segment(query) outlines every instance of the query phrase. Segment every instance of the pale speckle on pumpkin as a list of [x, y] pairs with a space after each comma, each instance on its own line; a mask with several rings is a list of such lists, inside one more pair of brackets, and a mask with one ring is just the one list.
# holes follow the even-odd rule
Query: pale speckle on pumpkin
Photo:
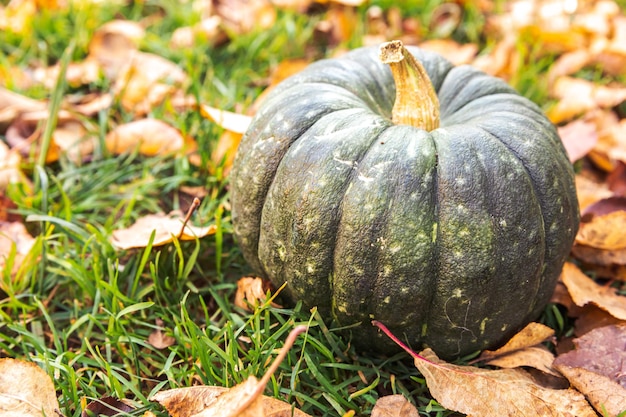
[[389, 304], [391, 300], [391, 297], [390, 296], [386, 296], [383, 301], [385, 304]]
[[370, 182], [374, 181], [374, 178], [368, 177], [362, 174], [359, 174], [357, 178], [362, 181], [366, 183], [370, 183]]
[[486, 327], [487, 321], [490, 319], [486, 317], [481, 321], [479, 328], [481, 334], [484, 334]]

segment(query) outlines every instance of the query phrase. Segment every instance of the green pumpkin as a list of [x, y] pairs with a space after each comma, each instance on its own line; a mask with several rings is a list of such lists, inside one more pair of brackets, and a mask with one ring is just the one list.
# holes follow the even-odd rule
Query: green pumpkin
[[270, 279], [276, 287], [288, 282], [281, 295], [292, 303], [300, 299], [307, 308], [316, 306], [323, 317], [351, 330], [352, 341], [361, 348], [385, 352], [393, 351], [394, 345], [370, 323], [377, 319], [415, 349], [428, 345], [441, 356], [449, 358], [500, 345], [531, 320], [536, 319], [548, 301], [577, 232], [579, 217], [573, 170], [555, 129], [539, 108], [502, 81], [468, 66], [455, 67], [439, 55], [412, 47], [406, 48], [424, 66], [439, 101], [438, 127], [426, 129], [392, 121], [397, 84], [390, 68], [379, 60], [379, 48], [359, 48], [339, 58], [319, 61], [279, 84], [261, 105], [240, 145], [230, 177], [233, 231], [247, 261], [258, 275]]

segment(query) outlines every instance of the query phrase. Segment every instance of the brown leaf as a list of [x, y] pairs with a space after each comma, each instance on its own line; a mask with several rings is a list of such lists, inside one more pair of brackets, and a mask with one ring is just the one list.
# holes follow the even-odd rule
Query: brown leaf
[[518, 350], [537, 345], [543, 342], [554, 335], [554, 329], [540, 323], [531, 322], [509, 340], [504, 346], [494, 351], [486, 350], [481, 353], [479, 360], [488, 359]]
[[609, 189], [617, 195], [622, 196], [626, 196], [626, 163], [620, 160], [616, 161], [614, 170], [610, 172], [606, 179]]
[[0, 141], [0, 193], [3, 193], [10, 184], [14, 184], [23, 183], [28, 184], [29, 182], [25, 175], [22, 172], [20, 167], [21, 163], [21, 157], [18, 152], [11, 151], [4, 141]]
[[555, 361], [554, 366], [566, 376], [572, 385], [585, 395], [600, 414], [605, 410], [610, 416], [615, 416], [626, 410], [626, 324], [610, 325], [593, 330], [574, 341], [577, 349], [559, 356]]
[[371, 417], [418, 417], [419, 414], [415, 406], [411, 403], [402, 395], [398, 394], [394, 395], [389, 395], [378, 398], [372, 410]]
[[568, 120], [597, 108], [608, 108], [616, 106], [626, 100], [626, 88], [619, 85], [606, 86], [596, 84], [590, 81], [567, 76], [563, 76], [556, 79], [553, 85], [552, 95], [559, 100], [557, 104], [546, 113], [553, 123], [560, 123]]
[[[36, 241], [30, 234], [22, 223], [18, 222], [1, 222], [0, 224], [0, 271], [4, 271], [7, 266], [7, 262], [10, 255], [15, 251], [15, 259], [14, 257], [11, 273], [11, 277], [14, 279], [24, 261], [30, 254], [33, 247]], [[5, 290], [5, 282], [0, 279], [0, 290]]]
[[554, 360], [554, 355], [545, 347], [541, 345], [529, 347], [496, 357], [485, 362], [486, 365], [496, 366], [502, 368], [506, 368], [510, 369], [524, 367], [529, 367], [557, 377], [561, 376], [553, 369], [552, 364]]
[[118, 398], [107, 396], [91, 402], [85, 407], [81, 413], [81, 417], [99, 416], [116, 416], [122, 413], [131, 413], [134, 409], [134, 408]]
[[613, 192], [609, 190], [606, 183], [597, 181], [578, 174], [575, 178], [576, 186], [576, 190], [578, 197], [580, 209], [582, 213], [586, 212], [587, 208], [596, 202], [613, 196]]
[[43, 415], [50, 416], [61, 415], [54, 385], [47, 373], [34, 363], [10, 358], [0, 358], [0, 409], [8, 416], [39, 417]]
[[232, 36], [248, 33], [257, 29], [265, 29], [271, 27], [274, 23], [276, 19], [276, 10], [269, 0], [214, 0], [213, 5], [216, 15], [220, 17], [227, 33]]
[[176, 339], [173, 337], [167, 335], [162, 331], [161, 327], [163, 326], [163, 321], [157, 318], [156, 325], [160, 327], [158, 328], [151, 333], [148, 338], [148, 343], [154, 347], [158, 349], [164, 349], [173, 345], [176, 343]]
[[610, 197], [599, 200], [588, 206], [585, 209], [581, 214], [584, 216], [600, 216], [608, 214], [613, 212], [620, 211], [626, 211], [626, 197], [616, 196], [610, 196]]
[[[141, 119], [118, 126], [106, 135], [105, 142], [108, 151], [115, 154], [130, 152], [138, 148], [139, 153], [148, 156], [161, 155], [173, 152], [178, 152], [184, 149], [188, 144], [187, 148], [193, 148], [193, 143], [189, 141], [176, 129], [163, 121], [156, 119]], [[190, 151], [193, 149], [185, 149]]]
[[575, 323], [574, 334], [579, 337], [597, 328], [612, 325], [620, 324], [624, 322], [614, 317], [607, 312], [592, 304], [589, 304], [581, 308]]
[[460, 44], [451, 39], [432, 39], [420, 43], [420, 48], [432, 51], [440, 54], [450, 61], [455, 65], [470, 64], [475, 57], [478, 51], [478, 47], [476, 44], [468, 43]]
[[102, 69], [106, 77], [111, 80], [115, 79], [122, 68], [127, 65], [133, 54], [138, 50], [139, 42], [145, 35], [145, 31], [141, 25], [135, 22], [126, 20], [113, 20], [100, 27], [94, 34], [89, 45], [89, 54], [88, 59], [96, 61]]
[[[267, 297], [267, 291], [269, 287], [269, 283], [258, 277], [242, 277], [237, 282], [237, 290], [235, 296], [234, 305], [248, 311], [252, 311], [254, 307], [266, 301]], [[278, 306], [276, 304], [272, 303], [274, 306]]]
[[606, 267], [617, 265], [626, 265], [626, 249], [611, 250], [607, 250], [581, 245], [574, 245], [572, 248], [572, 252], [573, 256], [587, 264], [593, 265], [595, 267], [599, 266]]
[[130, 56], [118, 73], [112, 90], [114, 94], [119, 97], [122, 105], [126, 110], [139, 114], [148, 114], [154, 106], [161, 104], [164, 100], [177, 93], [181, 94], [180, 90], [188, 81], [187, 74], [174, 63], [158, 55], [143, 52], [135, 51]]
[[571, 162], [574, 162], [583, 157], [594, 148], [598, 140], [598, 136], [595, 124], [584, 120], [576, 120], [558, 128], [559, 135], [566, 149]]
[[502, 347], [494, 351], [484, 350], [476, 361], [486, 361], [486, 364], [506, 368], [531, 367], [555, 376], [560, 376], [550, 367], [554, 358], [551, 352], [539, 344], [550, 338], [554, 335], [554, 330], [551, 328], [542, 324], [533, 322], [529, 324], [523, 329], [515, 335]]
[[111, 241], [113, 245], [120, 249], [142, 248], [147, 246], [153, 231], [155, 235], [152, 246], [161, 246], [172, 242], [175, 236], [180, 240], [195, 240], [215, 233], [216, 229], [216, 225], [212, 225], [205, 227], [196, 227], [192, 225], [186, 224], [183, 231], [184, 217], [180, 211], [174, 211], [167, 215], [163, 213], [158, 214], [148, 215], [138, 219], [133, 225], [125, 229], [118, 229], [113, 231]]
[[573, 263], [568, 262], [564, 265], [561, 277], [571, 296], [576, 305], [581, 307], [589, 303], [593, 303], [602, 309], [608, 312], [615, 317], [622, 320], [626, 320], [626, 297], [621, 296], [616, 293], [615, 289], [608, 287], [599, 285], [586, 275]]
[[467, 366], [453, 365], [439, 359], [431, 349], [426, 349], [418, 354], [414, 353], [379, 323], [375, 322], [386, 334], [413, 356], [415, 365], [425, 378], [431, 394], [440, 404], [446, 408], [469, 415], [485, 417], [518, 416], [540, 416], [595, 417], [595, 413], [581, 394], [571, 389], [563, 390], [545, 388], [536, 384], [526, 371], [515, 369], [490, 370]]
[[32, 99], [6, 89], [0, 85], [0, 124], [11, 122], [20, 115], [24, 113], [32, 112], [47, 111], [48, 105], [46, 102]]
[[289, 334], [277, 357], [266, 372], [261, 380], [257, 380], [254, 376], [250, 376], [247, 380], [232, 388], [205, 386], [200, 386], [176, 389], [160, 392], [150, 399], [158, 402], [166, 408], [172, 417], [287, 417], [291, 416], [298, 417], [308, 417], [308, 415], [296, 409], [291, 405], [279, 400], [261, 395], [267, 383], [293, 344], [298, 335], [307, 330], [307, 326], [297, 326]]
[[432, 350], [428, 349], [419, 353], [423, 359], [415, 359], [415, 365], [426, 379], [430, 392], [437, 401], [446, 408], [467, 414], [486, 417], [496, 417], [508, 415], [539, 416], [569, 416], [573, 417], [596, 416], [580, 393], [570, 389], [564, 390], [549, 389], [536, 385], [526, 372], [516, 369], [490, 370], [449, 364], [439, 359]]
[[626, 233], [623, 232], [626, 230], [626, 211], [619, 210], [604, 215], [594, 216], [590, 222], [582, 224], [580, 229], [576, 237], [576, 243], [578, 244], [600, 249], [611, 250], [626, 249]]

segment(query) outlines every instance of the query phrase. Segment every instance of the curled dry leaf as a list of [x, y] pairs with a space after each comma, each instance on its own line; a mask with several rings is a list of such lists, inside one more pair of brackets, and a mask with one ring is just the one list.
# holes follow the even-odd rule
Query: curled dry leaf
[[624, 366], [626, 362], [626, 324], [610, 325], [593, 330], [573, 341], [577, 349], [561, 355], [556, 359], [554, 365], [562, 374], [566, 376], [572, 385], [586, 396], [599, 413], [605, 415], [616, 416], [626, 411], [626, 378]]
[[415, 365], [426, 379], [431, 394], [444, 407], [470, 415], [489, 417], [498, 417], [507, 415], [542, 416], [595, 417], [595, 413], [588, 404], [583, 395], [571, 389], [561, 390], [549, 389], [537, 385], [527, 373], [519, 369], [490, 370], [449, 364], [440, 360], [430, 349], [420, 353], [424, 360], [415, 359]]
[[158, 349], [164, 349], [177, 343], [175, 338], [167, 335], [162, 331], [163, 322], [161, 319], [157, 319], [156, 324], [159, 327], [151, 333], [148, 338], [148, 343], [154, 347]]
[[443, 56], [455, 65], [468, 64], [472, 62], [478, 52], [478, 47], [476, 44], [468, 43], [460, 44], [451, 39], [430, 39], [419, 44], [420, 48], [432, 51], [438, 53]]
[[49, 375], [34, 363], [8, 358], [0, 358], [0, 406], [1, 414], [8, 417], [15, 417], [19, 416], [26, 417], [54, 416], [61, 415], [54, 385]]
[[244, 134], [248, 128], [252, 118], [246, 115], [222, 110], [203, 104], [199, 107], [203, 116], [211, 120], [226, 130], [235, 133]]
[[89, 53], [88, 60], [93, 60], [97, 62], [107, 78], [111, 80], [117, 78], [119, 72], [129, 61], [132, 56], [138, 48], [140, 40], [145, 36], [145, 31], [141, 25], [135, 22], [124, 20], [113, 20], [101, 26], [94, 34], [89, 44]]
[[381, 397], [377, 400], [372, 411], [371, 417], [418, 417], [419, 414], [415, 406], [411, 403], [402, 395], [397, 394], [395, 395], [389, 395]]
[[[234, 305], [248, 311], [252, 311], [252, 309], [260, 303], [266, 302], [267, 297], [267, 291], [270, 283], [258, 277], [242, 277], [237, 282], [237, 292], [236, 290]], [[272, 305], [277, 306], [276, 304], [272, 303]]]
[[81, 413], [81, 417], [102, 416], [117, 416], [121, 413], [131, 413], [135, 408], [131, 406], [118, 398], [107, 396], [91, 402], [85, 407]]
[[119, 154], [133, 151], [138, 149], [139, 153], [149, 156], [161, 155], [169, 153], [179, 152], [184, 149], [188, 151], [193, 150], [195, 143], [186, 139], [178, 130], [163, 121], [156, 119], [141, 119], [118, 126], [106, 135], [105, 142], [108, 151], [115, 154]]
[[558, 128], [559, 135], [567, 151], [570, 161], [574, 162], [586, 155], [594, 148], [598, 140], [597, 128], [595, 124], [584, 120], [576, 120]]
[[232, 388], [209, 386], [199, 386], [175, 389], [159, 392], [150, 399], [158, 402], [166, 408], [172, 417], [289, 417], [310, 417], [291, 405], [282, 401], [261, 395], [271, 377], [287, 354], [299, 334], [307, 330], [307, 326], [297, 326], [289, 334], [278, 355], [261, 380], [257, 380], [254, 376], [250, 376], [246, 381]]
[[529, 324], [523, 329], [515, 335], [502, 347], [494, 351], [484, 350], [477, 360], [480, 361], [486, 361], [485, 364], [506, 368], [531, 367], [541, 371], [558, 377], [560, 375], [553, 370], [551, 366], [555, 356], [546, 348], [539, 344], [554, 336], [554, 329], [539, 323], [534, 322]]
[[626, 320], [626, 297], [621, 296], [616, 293], [615, 289], [605, 286], [601, 286], [587, 276], [574, 264], [567, 262], [564, 266], [561, 278], [573, 300], [576, 305], [581, 307], [589, 303], [592, 303], [619, 319]]
[[22, 114], [32, 112], [47, 111], [48, 105], [46, 102], [32, 99], [6, 89], [0, 85], [0, 125], [9, 123]]
[[612, 86], [605, 86], [596, 84], [591, 81], [565, 76], [556, 79], [553, 86], [552, 95], [560, 101], [546, 113], [553, 123], [560, 123], [572, 119], [577, 116], [588, 112], [597, 108], [608, 108], [616, 106], [626, 100], [626, 88], [618, 85]]
[[125, 229], [118, 229], [113, 231], [111, 241], [113, 245], [120, 249], [142, 248], [147, 246], [154, 231], [155, 235], [152, 246], [161, 246], [166, 244], [172, 242], [175, 237], [179, 240], [195, 240], [215, 233], [216, 229], [216, 225], [212, 225], [205, 227], [196, 227], [185, 223], [183, 214], [179, 211], [174, 211], [169, 214], [162, 213], [158, 214], [148, 215], [138, 219], [133, 225]]
[[17, 152], [11, 151], [7, 145], [2, 141], [0, 141], [0, 193], [3, 193], [10, 184], [14, 184], [23, 183], [28, 184], [28, 180], [22, 172], [20, 168], [21, 161], [21, 157]]
[[537, 345], [554, 336], [554, 329], [540, 323], [531, 322], [509, 340], [504, 346], [494, 351], [487, 350], [483, 351], [478, 360], [488, 359], [515, 351]]
[[528, 373], [520, 369], [489, 370], [468, 366], [453, 365], [439, 359], [431, 349], [427, 349], [416, 355], [379, 323], [375, 322], [385, 333], [414, 357], [415, 366], [425, 378], [431, 394], [443, 407], [469, 415], [486, 417], [517, 416], [538, 416], [596, 417], [595, 413], [581, 393], [571, 389], [553, 389], [545, 388], [535, 383]]
[[626, 248], [626, 233], [623, 232], [626, 230], [626, 211], [619, 210], [603, 215], [594, 216], [590, 222], [582, 224], [580, 229], [576, 237], [577, 244], [605, 250], [616, 250]]
[[134, 51], [120, 70], [117, 76], [112, 90], [115, 96], [119, 96], [122, 106], [127, 110], [139, 114], [146, 114], [155, 106], [160, 104], [166, 99], [177, 93], [182, 94], [180, 90], [188, 80], [187, 74], [174, 63], [158, 55], [142, 52]]
[[[12, 278], [16, 275], [24, 259], [28, 256], [36, 241], [30, 234], [22, 223], [16, 222], [8, 222], [0, 221], [0, 271], [4, 271], [7, 265], [7, 260], [13, 251], [15, 251], [15, 256], [11, 273]], [[0, 290], [3, 290], [5, 285], [0, 279]]]
[[575, 178], [577, 195], [578, 195], [579, 204], [581, 212], [584, 215], [588, 207], [600, 200], [613, 196], [613, 192], [609, 190], [606, 182], [599, 182], [579, 174], [577, 174]]

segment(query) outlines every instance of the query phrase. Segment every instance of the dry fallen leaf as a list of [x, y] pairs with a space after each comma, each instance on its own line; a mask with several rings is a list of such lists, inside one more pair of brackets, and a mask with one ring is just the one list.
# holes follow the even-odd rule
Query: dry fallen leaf
[[595, 124], [584, 120], [576, 120], [558, 128], [559, 135], [567, 151], [570, 161], [574, 162], [582, 158], [594, 148], [598, 140], [597, 128]]
[[23, 183], [28, 184], [28, 180], [22, 172], [20, 168], [21, 161], [21, 157], [17, 152], [11, 151], [7, 145], [2, 141], [0, 141], [0, 193], [3, 193], [10, 184], [14, 184]]
[[105, 416], [117, 416], [121, 413], [131, 413], [136, 409], [123, 401], [115, 397], [107, 396], [95, 400], [91, 402], [85, 407], [81, 413], [81, 417], [87, 417], [96, 416], [100, 417]]
[[605, 415], [616, 416], [626, 410], [626, 324], [610, 325], [593, 330], [573, 341], [577, 349], [561, 355], [556, 359], [554, 365], [562, 374], [566, 376], [572, 385], [586, 396], [597, 411]]
[[138, 50], [139, 42], [145, 35], [145, 31], [139, 23], [126, 20], [113, 20], [99, 27], [94, 34], [89, 44], [89, 54], [87, 60], [92, 60], [96, 61], [108, 79], [112, 80], [116, 79], [121, 69], [127, 64], [134, 53]]
[[611, 250], [626, 249], [626, 233], [623, 232], [626, 230], [626, 211], [619, 210], [607, 214], [594, 216], [591, 222], [583, 223], [576, 237], [576, 243], [578, 244], [600, 249]]
[[386, 334], [413, 356], [415, 365], [424, 377], [431, 394], [445, 408], [473, 416], [490, 417], [513, 416], [538, 416], [596, 417], [595, 413], [581, 393], [571, 389], [550, 389], [537, 385], [527, 372], [520, 369], [489, 370], [468, 366], [453, 365], [440, 360], [430, 348], [417, 354], [411, 351], [379, 323], [375, 322]]
[[559, 100], [555, 106], [547, 111], [547, 115], [553, 123], [560, 123], [572, 119], [577, 116], [588, 112], [597, 108], [608, 108], [616, 106], [626, 100], [626, 88], [619, 85], [604, 86], [582, 79], [567, 76], [563, 76], [556, 79], [553, 85], [552, 95]]
[[234, 133], [244, 134], [246, 131], [250, 123], [252, 118], [246, 115], [222, 110], [203, 104], [200, 106], [201, 114], [205, 117], [213, 121], [224, 129]]
[[505, 368], [531, 367], [555, 376], [561, 376], [552, 369], [551, 365], [554, 359], [554, 355], [546, 348], [539, 344], [554, 336], [554, 329], [539, 323], [534, 322], [529, 324], [523, 329], [515, 335], [502, 347], [494, 351], [486, 350], [482, 352], [476, 361], [485, 361], [485, 364]]
[[141, 115], [149, 113], [154, 107], [162, 103], [165, 99], [169, 99], [176, 94], [182, 94], [181, 89], [189, 81], [185, 72], [173, 62], [154, 54], [135, 51], [130, 56], [118, 73], [112, 90], [114, 95], [118, 96], [123, 107], [127, 110]]
[[216, 225], [212, 225], [205, 227], [197, 227], [184, 223], [184, 215], [179, 211], [174, 211], [167, 215], [163, 213], [144, 216], [140, 218], [131, 226], [125, 229], [118, 229], [113, 231], [111, 241], [113, 245], [120, 249], [142, 248], [147, 246], [154, 231], [155, 235], [152, 246], [161, 246], [166, 244], [172, 242], [175, 237], [179, 240], [195, 240], [215, 233], [216, 229]]
[[0, 414], [6, 417], [29, 417], [54, 416], [61, 415], [54, 385], [51, 378], [40, 367], [33, 363], [10, 358], [0, 358]]
[[415, 406], [411, 403], [402, 395], [397, 394], [395, 395], [389, 395], [381, 397], [377, 400], [372, 410], [371, 417], [418, 417], [419, 414]]
[[0, 85], [0, 124], [9, 123], [22, 114], [32, 112], [47, 111], [48, 105], [46, 102], [32, 99], [6, 89]]
[[597, 328], [611, 325], [622, 324], [625, 322], [618, 319], [611, 315], [607, 312], [592, 304], [589, 304], [580, 309], [575, 322], [574, 333], [577, 337], [579, 337]]
[[[269, 283], [258, 277], [242, 277], [237, 282], [237, 290], [235, 296], [234, 305], [248, 311], [252, 311], [254, 307], [266, 301]], [[272, 303], [272, 305], [277, 306], [276, 304]]]
[[[14, 278], [22, 265], [24, 259], [28, 257], [36, 241], [30, 234], [22, 223], [18, 222], [8, 222], [0, 221], [0, 271], [4, 271], [7, 266], [7, 262], [13, 251], [15, 252], [11, 272], [11, 277]], [[0, 290], [6, 290], [4, 281], [0, 280]]]
[[161, 155], [174, 152], [178, 152], [184, 149], [190, 151], [194, 148], [194, 143], [188, 140], [176, 129], [163, 121], [156, 119], [141, 119], [118, 126], [106, 135], [105, 142], [108, 151], [115, 154], [130, 152], [138, 148], [139, 153], [148, 156]]
[[267, 384], [299, 334], [307, 330], [307, 326], [297, 326], [289, 334], [277, 357], [268, 369], [261, 380], [257, 380], [254, 376], [250, 376], [247, 380], [232, 388], [209, 386], [199, 386], [175, 389], [159, 392], [150, 399], [156, 401], [166, 408], [172, 417], [310, 417], [309, 415], [280, 400], [261, 395]]
[[492, 358], [518, 350], [523, 349], [537, 345], [545, 341], [554, 335], [554, 329], [540, 323], [531, 322], [509, 340], [505, 345], [495, 351], [487, 350], [483, 351], [478, 359], [481, 360]]
[[451, 39], [430, 39], [419, 44], [420, 48], [432, 51], [438, 53], [443, 56], [455, 65], [470, 64], [475, 57], [478, 51], [478, 47], [476, 44], [468, 43], [460, 44]]
[[573, 263], [567, 262], [564, 266], [561, 278], [573, 300], [576, 305], [581, 307], [589, 303], [593, 303], [602, 309], [608, 312], [615, 317], [622, 320], [626, 320], [626, 297], [616, 294], [616, 290], [610, 287], [598, 285], [595, 281], [588, 277]]
[[154, 347], [158, 349], [164, 349], [173, 345], [176, 343], [176, 339], [174, 337], [167, 335], [163, 332], [161, 328], [164, 324], [161, 319], [157, 319], [156, 324], [159, 328], [155, 329], [148, 337], [148, 343]]

